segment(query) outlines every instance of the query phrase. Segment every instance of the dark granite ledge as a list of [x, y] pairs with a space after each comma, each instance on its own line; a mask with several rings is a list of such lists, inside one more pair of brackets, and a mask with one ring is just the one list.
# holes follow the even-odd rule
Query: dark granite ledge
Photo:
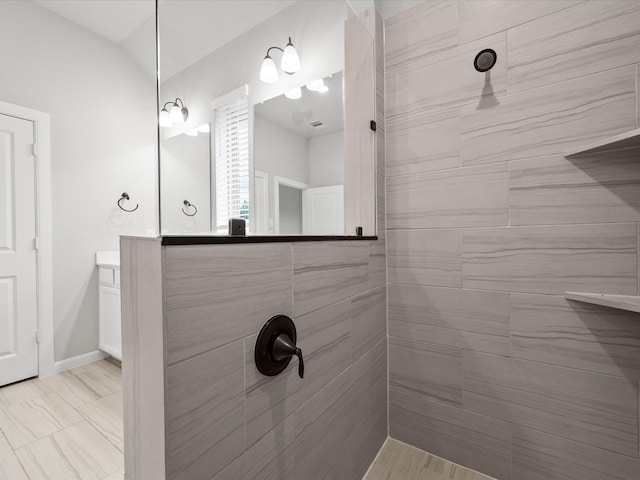
[[377, 240], [378, 236], [334, 236], [330, 235], [322, 236], [262, 236], [258, 235], [248, 236], [225, 236], [219, 235], [201, 236], [178, 235], [174, 236], [161, 236], [162, 245], [195, 245], [218, 244], [268, 243], [285, 242], [309, 242], [332, 241], [348, 241], [371, 240]]

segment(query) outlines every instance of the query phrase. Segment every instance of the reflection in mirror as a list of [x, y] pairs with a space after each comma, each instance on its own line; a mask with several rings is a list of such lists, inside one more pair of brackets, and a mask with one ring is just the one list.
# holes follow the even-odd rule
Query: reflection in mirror
[[[345, 235], [345, 159], [344, 97], [345, 21], [354, 14], [346, 1], [259, 0], [202, 2], [167, 0], [159, 5], [160, 37], [160, 100], [166, 111], [161, 114], [161, 160], [162, 234], [205, 233], [227, 234], [229, 218], [246, 219], [248, 234], [273, 235], [281, 234]], [[187, 149], [194, 145], [174, 139], [204, 124], [211, 124], [209, 163], [194, 159]], [[207, 205], [210, 213], [200, 210], [192, 219], [181, 218], [180, 203], [188, 191], [204, 193], [204, 179], [210, 180]], [[182, 167], [175, 165], [181, 159], [188, 163]], [[375, 82], [360, 76], [359, 81]]]
[[342, 71], [317, 80], [316, 85], [310, 84], [296, 90], [298, 98], [291, 98], [288, 92], [256, 105], [254, 109], [254, 160], [256, 173], [274, 180], [265, 185], [262, 198], [256, 195], [256, 204], [266, 202], [266, 207], [255, 212], [256, 216], [260, 214], [265, 218], [256, 218], [257, 233], [320, 235], [344, 235], [344, 137]]

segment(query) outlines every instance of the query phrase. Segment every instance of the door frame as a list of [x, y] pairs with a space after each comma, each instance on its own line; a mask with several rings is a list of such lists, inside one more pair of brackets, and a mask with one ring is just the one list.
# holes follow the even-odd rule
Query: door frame
[[37, 292], [38, 356], [38, 376], [45, 376], [56, 372], [55, 365], [54, 341], [53, 302], [52, 231], [51, 186], [50, 122], [50, 114], [6, 102], [0, 100], [0, 114], [33, 122], [34, 126], [35, 159], [36, 225], [37, 244], [36, 257]]
[[[279, 186], [282, 185], [303, 191], [310, 186], [309, 185], [301, 182], [284, 177], [274, 175], [273, 183], [274, 187], [274, 234], [280, 234], [279, 215]], [[304, 230], [304, 216], [303, 218], [303, 232]]]

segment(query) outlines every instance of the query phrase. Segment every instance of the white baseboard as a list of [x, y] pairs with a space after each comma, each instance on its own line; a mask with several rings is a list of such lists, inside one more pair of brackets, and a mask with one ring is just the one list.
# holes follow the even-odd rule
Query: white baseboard
[[79, 367], [91, 363], [98, 361], [106, 357], [108, 355], [100, 350], [95, 350], [95, 351], [73, 357], [63, 360], [55, 362], [53, 370], [50, 374], [59, 373], [70, 369]]

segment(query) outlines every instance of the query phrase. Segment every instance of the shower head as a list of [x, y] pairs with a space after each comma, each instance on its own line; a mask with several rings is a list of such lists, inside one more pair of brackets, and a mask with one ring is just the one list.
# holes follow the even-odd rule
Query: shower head
[[490, 70], [495, 64], [497, 60], [497, 56], [496, 52], [492, 49], [484, 49], [477, 54], [474, 61], [474, 66], [477, 71], [482, 72], [486, 72]]

